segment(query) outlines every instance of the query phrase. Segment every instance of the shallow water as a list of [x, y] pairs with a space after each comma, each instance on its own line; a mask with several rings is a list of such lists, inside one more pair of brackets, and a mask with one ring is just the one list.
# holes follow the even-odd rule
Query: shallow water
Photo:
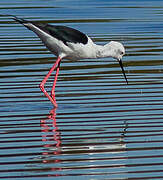
[[[39, 88], [40, 83], [56, 59], [42, 44], [33, 32], [16, 23], [9, 17], [0, 16], [0, 87], [1, 100], [0, 107], [0, 156], [0, 179], [51, 179], [55, 177], [62, 179], [159, 179], [163, 179], [163, 87], [162, 60], [163, 30], [162, 20], [163, 5], [162, 1], [108, 1], [104, 0], [91, 2], [86, 0], [80, 1], [43, 1], [39, 0], [35, 1], [17, 0], [13, 2], [1, 0], [0, 5], [2, 14], [12, 14], [32, 20], [64, 25], [76, 28], [86, 33], [98, 44], [104, 44], [111, 40], [121, 41], [126, 46], [126, 56], [122, 59], [129, 83], [127, 86], [118, 64], [113, 58], [89, 59], [73, 62], [63, 59], [56, 89], [56, 97], [58, 108], [54, 109], [50, 102], [44, 97]], [[47, 84], [47, 88], [51, 88], [54, 77], [53, 75]]]

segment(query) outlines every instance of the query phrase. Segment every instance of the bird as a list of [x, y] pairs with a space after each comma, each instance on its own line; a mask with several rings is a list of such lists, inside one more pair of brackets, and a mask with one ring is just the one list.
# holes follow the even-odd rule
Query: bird
[[[108, 43], [104, 45], [99, 45], [93, 42], [93, 41], [89, 36], [82, 32], [76, 29], [69, 27], [61, 25], [54, 25], [46, 23], [42, 23], [34, 21], [28, 21], [28, 20], [11, 15], [13, 20], [23, 25], [28, 29], [34, 32], [40, 39], [49, 51], [57, 57], [57, 59], [52, 67], [40, 84], [40, 88], [41, 90], [44, 94], [51, 102], [54, 106], [54, 108], [58, 106], [56, 102], [55, 95], [55, 88], [59, 72], [61, 60], [66, 59], [74, 61], [84, 59], [91, 59], [111, 57], [117, 60], [118, 61], [125, 79], [128, 85], [128, 81], [126, 76], [125, 73], [122, 62], [122, 58], [125, 54], [125, 48], [122, 43], [115, 41], [111, 41]], [[45, 89], [45, 84], [50, 76], [55, 69], [57, 71], [56, 72], [53, 84], [50, 95]]]

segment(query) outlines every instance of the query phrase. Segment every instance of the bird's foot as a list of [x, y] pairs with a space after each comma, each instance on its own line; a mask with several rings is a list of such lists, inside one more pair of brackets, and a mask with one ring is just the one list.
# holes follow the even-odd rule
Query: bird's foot
[[52, 97], [54, 107], [57, 108], [58, 106], [56, 102], [55, 93], [52, 93], [51, 91], [51, 99]]
[[43, 82], [40, 84], [40, 88], [41, 90], [45, 95], [51, 102], [54, 106], [56, 109], [58, 106], [56, 102], [55, 95], [55, 93], [51, 93], [51, 96], [49, 95], [47, 91], [46, 91], [44, 87], [44, 83]]

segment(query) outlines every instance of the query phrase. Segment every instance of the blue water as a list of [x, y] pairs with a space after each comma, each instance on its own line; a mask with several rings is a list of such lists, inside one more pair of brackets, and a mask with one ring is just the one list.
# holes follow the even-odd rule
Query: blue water
[[[39, 1], [15, 0], [14, 2], [1, 0], [0, 4], [1, 10], [0, 14], [12, 14], [30, 20], [45, 22], [70, 26], [86, 33], [98, 44], [105, 44], [112, 40], [121, 41], [127, 50], [123, 60], [124, 67], [130, 85], [126, 84], [118, 64], [113, 58], [89, 59], [73, 62], [63, 59], [56, 89], [56, 99], [59, 107], [55, 110], [52, 105], [39, 89], [39, 84], [52, 66], [56, 59], [43, 45], [33, 32], [16, 23], [8, 16], [0, 16], [0, 92], [1, 96], [0, 105], [0, 179], [79, 179], [101, 180], [106, 179], [163, 179], [163, 106], [162, 63], [163, 55], [162, 50], [163, 40], [162, 29], [163, 1], [108, 1], [104, 0], [98, 1], [81, 1], [59, 0]], [[50, 91], [54, 77], [53, 75], [48, 82], [46, 88]]]

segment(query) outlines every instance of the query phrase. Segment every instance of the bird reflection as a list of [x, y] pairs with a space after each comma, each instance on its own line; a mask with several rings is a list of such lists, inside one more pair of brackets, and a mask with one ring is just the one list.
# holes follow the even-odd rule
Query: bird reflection
[[[47, 159], [50, 156], [59, 155], [61, 152], [61, 141], [59, 129], [58, 129], [56, 121], [56, 108], [52, 109], [46, 119], [41, 120], [41, 122], [42, 140], [44, 144], [43, 146], [47, 151], [42, 152], [43, 158]], [[45, 160], [42, 162], [46, 163], [50, 162], [53, 160], [52, 159], [50, 160]], [[52, 161], [59, 162], [60, 161], [56, 159]]]
[[[51, 156], [52, 157], [54, 157], [49, 161], [51, 162], [53, 158], [57, 159], [55, 158], [58, 157], [53, 155], [60, 155], [62, 150], [62, 154], [65, 148], [67, 152], [73, 150], [77, 150], [82, 151], [82, 149], [85, 153], [92, 154], [96, 153], [96, 151], [105, 150], [106, 150], [111, 153], [110, 151], [113, 150], [113, 154], [114, 153], [120, 152], [121, 150], [125, 152], [126, 144], [124, 141], [125, 136], [128, 126], [128, 125], [126, 121], [124, 121], [124, 127], [121, 134], [117, 139], [115, 134], [115, 142], [111, 140], [108, 142], [106, 141], [106, 137], [104, 138], [88, 138], [86, 139], [81, 137], [80, 140], [79, 146], [75, 145], [77, 144], [73, 144], [66, 146], [61, 146], [61, 134], [57, 125], [56, 116], [56, 108], [55, 108], [50, 111], [50, 112], [46, 119], [41, 120], [42, 142], [44, 143], [43, 147], [47, 150], [42, 153], [44, 159], [46, 159]], [[55, 160], [55, 162], [59, 162], [59, 160]], [[98, 128], [98, 130], [97, 129], [99, 135], [100, 133]], [[110, 135], [108, 135], [108, 138], [110, 138]], [[117, 151], [115, 152], [114, 150], [117, 149]], [[102, 129], [102, 134], [104, 133]], [[48, 162], [47, 160], [43, 162]]]
[[[60, 172], [67, 168], [62, 164], [65, 160], [71, 162], [71, 159], [63, 159], [63, 155], [68, 154], [72, 156], [77, 157], [76, 155], [81, 154], [86, 154], [89, 156], [83, 160], [90, 164], [82, 166], [82, 164], [78, 166], [78, 169], [83, 168], [97, 168], [96, 162], [103, 163], [101, 162], [105, 161], [110, 164], [114, 160], [113, 166], [115, 165], [119, 168], [125, 167], [125, 163], [123, 162], [116, 164], [119, 160], [128, 158], [122, 154], [126, 152], [126, 144], [125, 139], [128, 127], [127, 121], [124, 121], [124, 124], [118, 132], [120, 132], [119, 135], [112, 136], [109, 132], [110, 125], [104, 124], [105, 128], [89, 127], [79, 131], [79, 135], [81, 131], [81, 137], [79, 138], [75, 135], [70, 137], [71, 142], [66, 144], [61, 141], [61, 134], [60, 130], [57, 125], [56, 116], [56, 107], [50, 111], [49, 115], [45, 119], [41, 120], [41, 130], [42, 134], [43, 150], [41, 158], [43, 164], [48, 164], [50, 172], [49, 172], [48, 176], [61, 176]], [[85, 134], [82, 133], [88, 130], [93, 133], [90, 133], [88, 138], [85, 138]], [[75, 162], [80, 162], [81, 159], [75, 159], [74, 157]], [[78, 143], [73, 143], [74, 140], [78, 141]], [[99, 166], [99, 168], [103, 168], [103, 165]], [[104, 158], [100, 158], [101, 155]], [[106, 138], [106, 133], [108, 135]], [[97, 159], [97, 154], [99, 156]], [[88, 123], [87, 125], [89, 125], [89, 121]], [[76, 133], [76, 128], [75, 131]], [[62, 159], [61, 157], [62, 154]]]

